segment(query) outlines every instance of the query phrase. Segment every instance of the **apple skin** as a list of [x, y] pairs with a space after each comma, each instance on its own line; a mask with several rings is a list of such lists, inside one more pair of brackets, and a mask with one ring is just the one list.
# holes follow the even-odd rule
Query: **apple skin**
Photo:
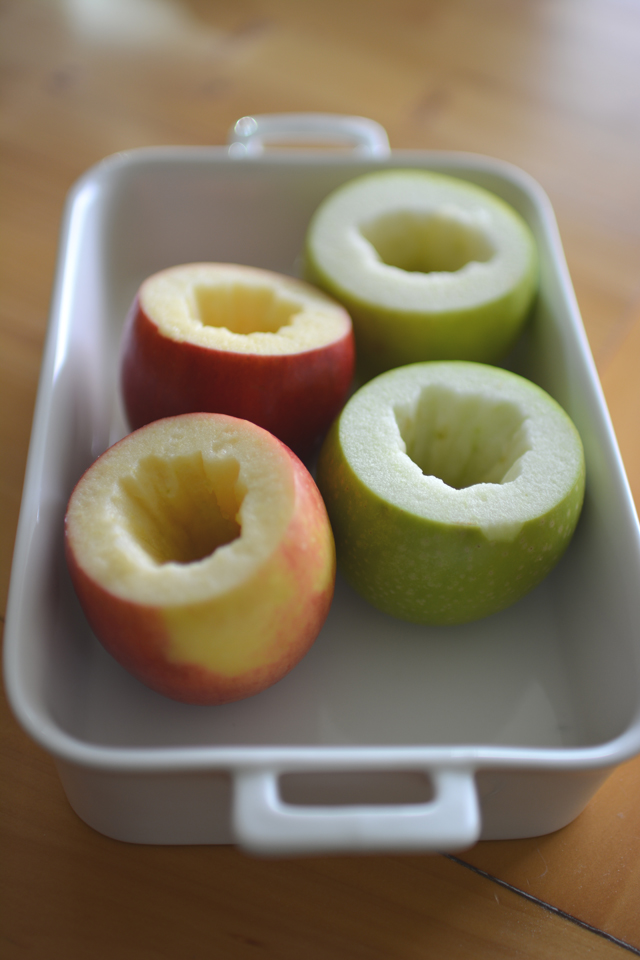
[[121, 388], [129, 426], [134, 429], [158, 419], [191, 412], [219, 412], [251, 421], [271, 432], [302, 457], [308, 457], [316, 450], [346, 398], [354, 375], [355, 359], [355, 341], [351, 323], [342, 338], [324, 346], [295, 353], [273, 355], [216, 349], [165, 336], [143, 309], [137, 294], [128, 316], [123, 337], [121, 364]]
[[[510, 606], [539, 584], [558, 563], [571, 541], [581, 510], [585, 491], [584, 464], [575, 482], [553, 509], [525, 522], [514, 540], [489, 539], [479, 527], [472, 524], [453, 525], [434, 521], [398, 507], [372, 490], [353, 469], [344, 450], [344, 434], [341, 428], [349, 403], [328, 434], [319, 455], [316, 478], [327, 507], [335, 538], [339, 569], [353, 588], [365, 599], [383, 612], [407, 621], [435, 625], [459, 624], [486, 617]], [[389, 377], [395, 370], [376, 378]]]
[[420, 361], [463, 360], [492, 364], [502, 362], [518, 341], [528, 316], [537, 285], [537, 277], [533, 269], [519, 288], [490, 303], [464, 310], [450, 311], [445, 315], [434, 316], [425, 321], [424, 315], [387, 309], [366, 303], [341, 290], [308, 258], [305, 265], [305, 278], [328, 293], [344, 305], [352, 319], [357, 347], [357, 367], [359, 380], [365, 381], [387, 370]]
[[[492, 364], [500, 363], [514, 347], [529, 317], [538, 286], [538, 257], [535, 241], [528, 226], [515, 210], [494, 194], [469, 182], [424, 170], [398, 169], [366, 174], [342, 185], [322, 202], [312, 217], [305, 240], [303, 274], [305, 279], [345, 306], [353, 322], [356, 341], [358, 376], [362, 382], [390, 369], [420, 361], [463, 360]], [[371, 253], [358, 252], [358, 278], [341, 266], [342, 277], [337, 276], [330, 258], [319, 247], [317, 238], [328, 220], [328, 212], [343, 203], [350, 204], [354, 195], [370, 190], [367, 202], [360, 202], [359, 216], [393, 212], [394, 207], [420, 210], [422, 184], [447, 191], [447, 195], [434, 206], [432, 212], [438, 213], [438, 205], [455, 204], [459, 192], [461, 202], [472, 211], [496, 220], [488, 234], [498, 238], [506, 229], [511, 234], [504, 246], [516, 240], [522, 251], [522, 261], [507, 284], [502, 284], [494, 296], [485, 293], [469, 306], [456, 305], [454, 284], [468, 270], [484, 271], [485, 263], [469, 263], [463, 269], [437, 274], [413, 274], [378, 263]], [[430, 276], [440, 276], [450, 287], [451, 300], [434, 307], [426, 288], [419, 305], [409, 305], [399, 284], [421, 282]], [[388, 284], [396, 287], [399, 295], [386, 305], [368, 289], [366, 281], [373, 268], [384, 270]], [[354, 215], [354, 221], [343, 225], [342, 233], [350, 238], [339, 249], [334, 241], [332, 256], [345, 266], [353, 252], [359, 224]], [[384, 191], [395, 183], [404, 185], [405, 198], [388, 205], [383, 198], [378, 204], [377, 189]], [[337, 231], [332, 239], [343, 242]]]
[[[118, 662], [148, 687], [170, 698], [189, 704], [209, 705], [225, 703], [249, 697], [269, 687], [286, 675], [308, 651], [321, 629], [330, 608], [335, 584], [335, 546], [324, 504], [310, 473], [290, 449], [259, 427], [224, 416], [195, 414], [170, 419], [180, 420], [210, 416], [234, 428], [236, 424], [260, 434], [282, 450], [282, 456], [287, 459], [294, 495], [290, 519], [276, 549], [254, 575], [229, 593], [194, 603], [168, 605], [136, 603], [107, 589], [78, 562], [68, 512], [65, 521], [65, 552], [71, 579], [88, 622], [99, 640]], [[223, 652], [220, 670], [201, 663], [188, 649], [194, 637], [201, 642], [211, 637]], [[119, 445], [128, 442], [134, 433], [111, 448], [82, 476], [74, 491], [79, 489], [90, 472]], [[235, 649], [233, 670], [224, 667], [224, 650]], [[176, 656], [175, 650], [188, 650], [183, 659]], [[136, 433], [162, 425], [154, 423]]]

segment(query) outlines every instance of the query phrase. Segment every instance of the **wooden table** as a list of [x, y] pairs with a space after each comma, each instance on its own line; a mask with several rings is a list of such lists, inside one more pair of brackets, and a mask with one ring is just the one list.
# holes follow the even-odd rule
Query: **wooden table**
[[[371, 116], [387, 127], [393, 147], [461, 149], [514, 161], [540, 181], [554, 203], [576, 292], [636, 498], [640, 497], [640, 436], [636, 427], [640, 397], [640, 9], [632, 0], [326, 0], [322, 3], [291, 0], [5, 0], [0, 10], [3, 73], [0, 400], [2, 517], [0, 527], [0, 591], [3, 614], [64, 196], [78, 174], [107, 154], [148, 144], [221, 144], [235, 119], [249, 113], [317, 110]], [[458, 857], [348, 857], [271, 861], [251, 859], [231, 848], [129, 847], [92, 832], [69, 809], [49, 758], [27, 739], [4, 706], [2, 717], [1, 956], [7, 960], [133, 960], [272, 957], [311, 960], [318, 958], [611, 958], [640, 952], [640, 758], [619, 767], [576, 821], [556, 834], [525, 841], [482, 843]]]

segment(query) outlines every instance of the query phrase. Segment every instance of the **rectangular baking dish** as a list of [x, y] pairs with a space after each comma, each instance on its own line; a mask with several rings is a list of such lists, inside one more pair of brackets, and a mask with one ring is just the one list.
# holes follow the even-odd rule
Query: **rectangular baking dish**
[[[249, 851], [278, 855], [334, 851], [454, 851], [482, 839], [527, 837], [553, 831], [575, 818], [612, 768], [640, 751], [640, 544], [637, 518], [569, 278], [551, 206], [541, 188], [524, 173], [504, 163], [475, 155], [389, 150], [385, 132], [369, 121], [316, 114], [239, 120], [230, 147], [144, 149], [110, 157], [80, 178], [67, 203], [12, 572], [5, 644], [5, 681], [11, 706], [23, 727], [55, 760], [70, 805], [87, 824], [110, 837], [141, 844], [237, 843]], [[329, 619], [310, 653], [284, 680], [250, 700], [217, 707], [194, 707], [172, 702], [142, 686], [109, 657], [89, 630], [71, 587], [63, 556], [63, 515], [73, 485], [90, 462], [126, 432], [118, 392], [118, 348], [123, 321], [138, 285], [148, 274], [178, 263], [207, 260], [245, 263], [295, 275], [307, 222], [321, 199], [339, 184], [371, 169], [414, 167], [454, 174], [492, 190], [519, 210], [536, 234], [541, 260], [541, 287], [533, 321], [509, 365], [550, 392], [572, 416], [584, 440], [588, 475], [585, 508], [570, 549], [552, 575], [530, 595], [503, 613], [462, 627], [424, 628], [394, 620], [366, 605], [339, 579]], [[290, 138], [351, 142], [353, 150], [262, 150], [265, 141]]]

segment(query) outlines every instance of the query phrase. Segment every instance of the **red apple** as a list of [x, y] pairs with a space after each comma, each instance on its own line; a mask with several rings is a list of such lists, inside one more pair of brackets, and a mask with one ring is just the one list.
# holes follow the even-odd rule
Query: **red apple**
[[238, 265], [204, 263], [178, 266], [153, 275], [143, 283], [132, 306], [124, 333], [122, 359], [122, 391], [128, 419], [134, 429], [154, 420], [188, 412], [220, 412], [255, 422], [276, 435], [301, 456], [312, 452], [343, 405], [353, 377], [355, 353], [351, 319], [342, 306], [308, 284], [269, 271]]
[[85, 473], [72, 492], [65, 519], [66, 556], [73, 584], [92, 629], [110, 653], [145, 684], [168, 697], [194, 704], [223, 703], [253, 695], [281, 679], [306, 653], [322, 627], [332, 599], [335, 579], [334, 541], [322, 498], [307, 469], [283, 443], [255, 424], [223, 415], [200, 413], [164, 419], [137, 430], [107, 450]]

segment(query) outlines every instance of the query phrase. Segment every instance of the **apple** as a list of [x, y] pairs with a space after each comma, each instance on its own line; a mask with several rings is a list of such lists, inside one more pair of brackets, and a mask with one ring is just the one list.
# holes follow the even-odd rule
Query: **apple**
[[579, 517], [584, 496], [585, 466], [581, 438], [567, 414], [546, 392], [526, 379], [503, 369], [470, 362], [436, 361], [404, 366], [378, 376], [352, 395], [327, 437], [320, 453], [316, 480], [325, 500], [335, 536], [338, 564], [350, 584], [366, 599], [384, 612], [409, 621], [434, 624], [462, 623], [495, 613], [518, 600], [549, 573], [567, 548]]
[[311, 285], [273, 272], [241, 265], [200, 263], [178, 266], [159, 272], [143, 282], [131, 308], [123, 336], [121, 363], [121, 380], [124, 403], [130, 426], [134, 429], [157, 419], [189, 412], [221, 412], [257, 423], [277, 436], [300, 455], [309, 455], [317, 446], [347, 397], [354, 371], [354, 341], [351, 321], [346, 310]]
[[132, 433], [107, 450], [83, 475], [71, 495], [65, 519], [66, 555], [72, 581], [89, 623], [104, 646], [123, 666], [151, 688], [171, 698], [193, 704], [218, 704], [251, 696], [278, 681], [304, 656], [320, 631], [332, 600], [335, 577], [335, 547], [324, 504], [310, 473], [290, 449], [258, 425], [224, 415], [198, 413], [156, 421]]
[[527, 319], [537, 287], [537, 248], [529, 227], [515, 210], [495, 195], [467, 181], [423, 170], [404, 169], [373, 172], [345, 183], [323, 200], [310, 222], [305, 242], [304, 277], [345, 305], [354, 323], [359, 371], [364, 378], [401, 365], [428, 360], [467, 360], [495, 364], [504, 358], [516, 342]]

